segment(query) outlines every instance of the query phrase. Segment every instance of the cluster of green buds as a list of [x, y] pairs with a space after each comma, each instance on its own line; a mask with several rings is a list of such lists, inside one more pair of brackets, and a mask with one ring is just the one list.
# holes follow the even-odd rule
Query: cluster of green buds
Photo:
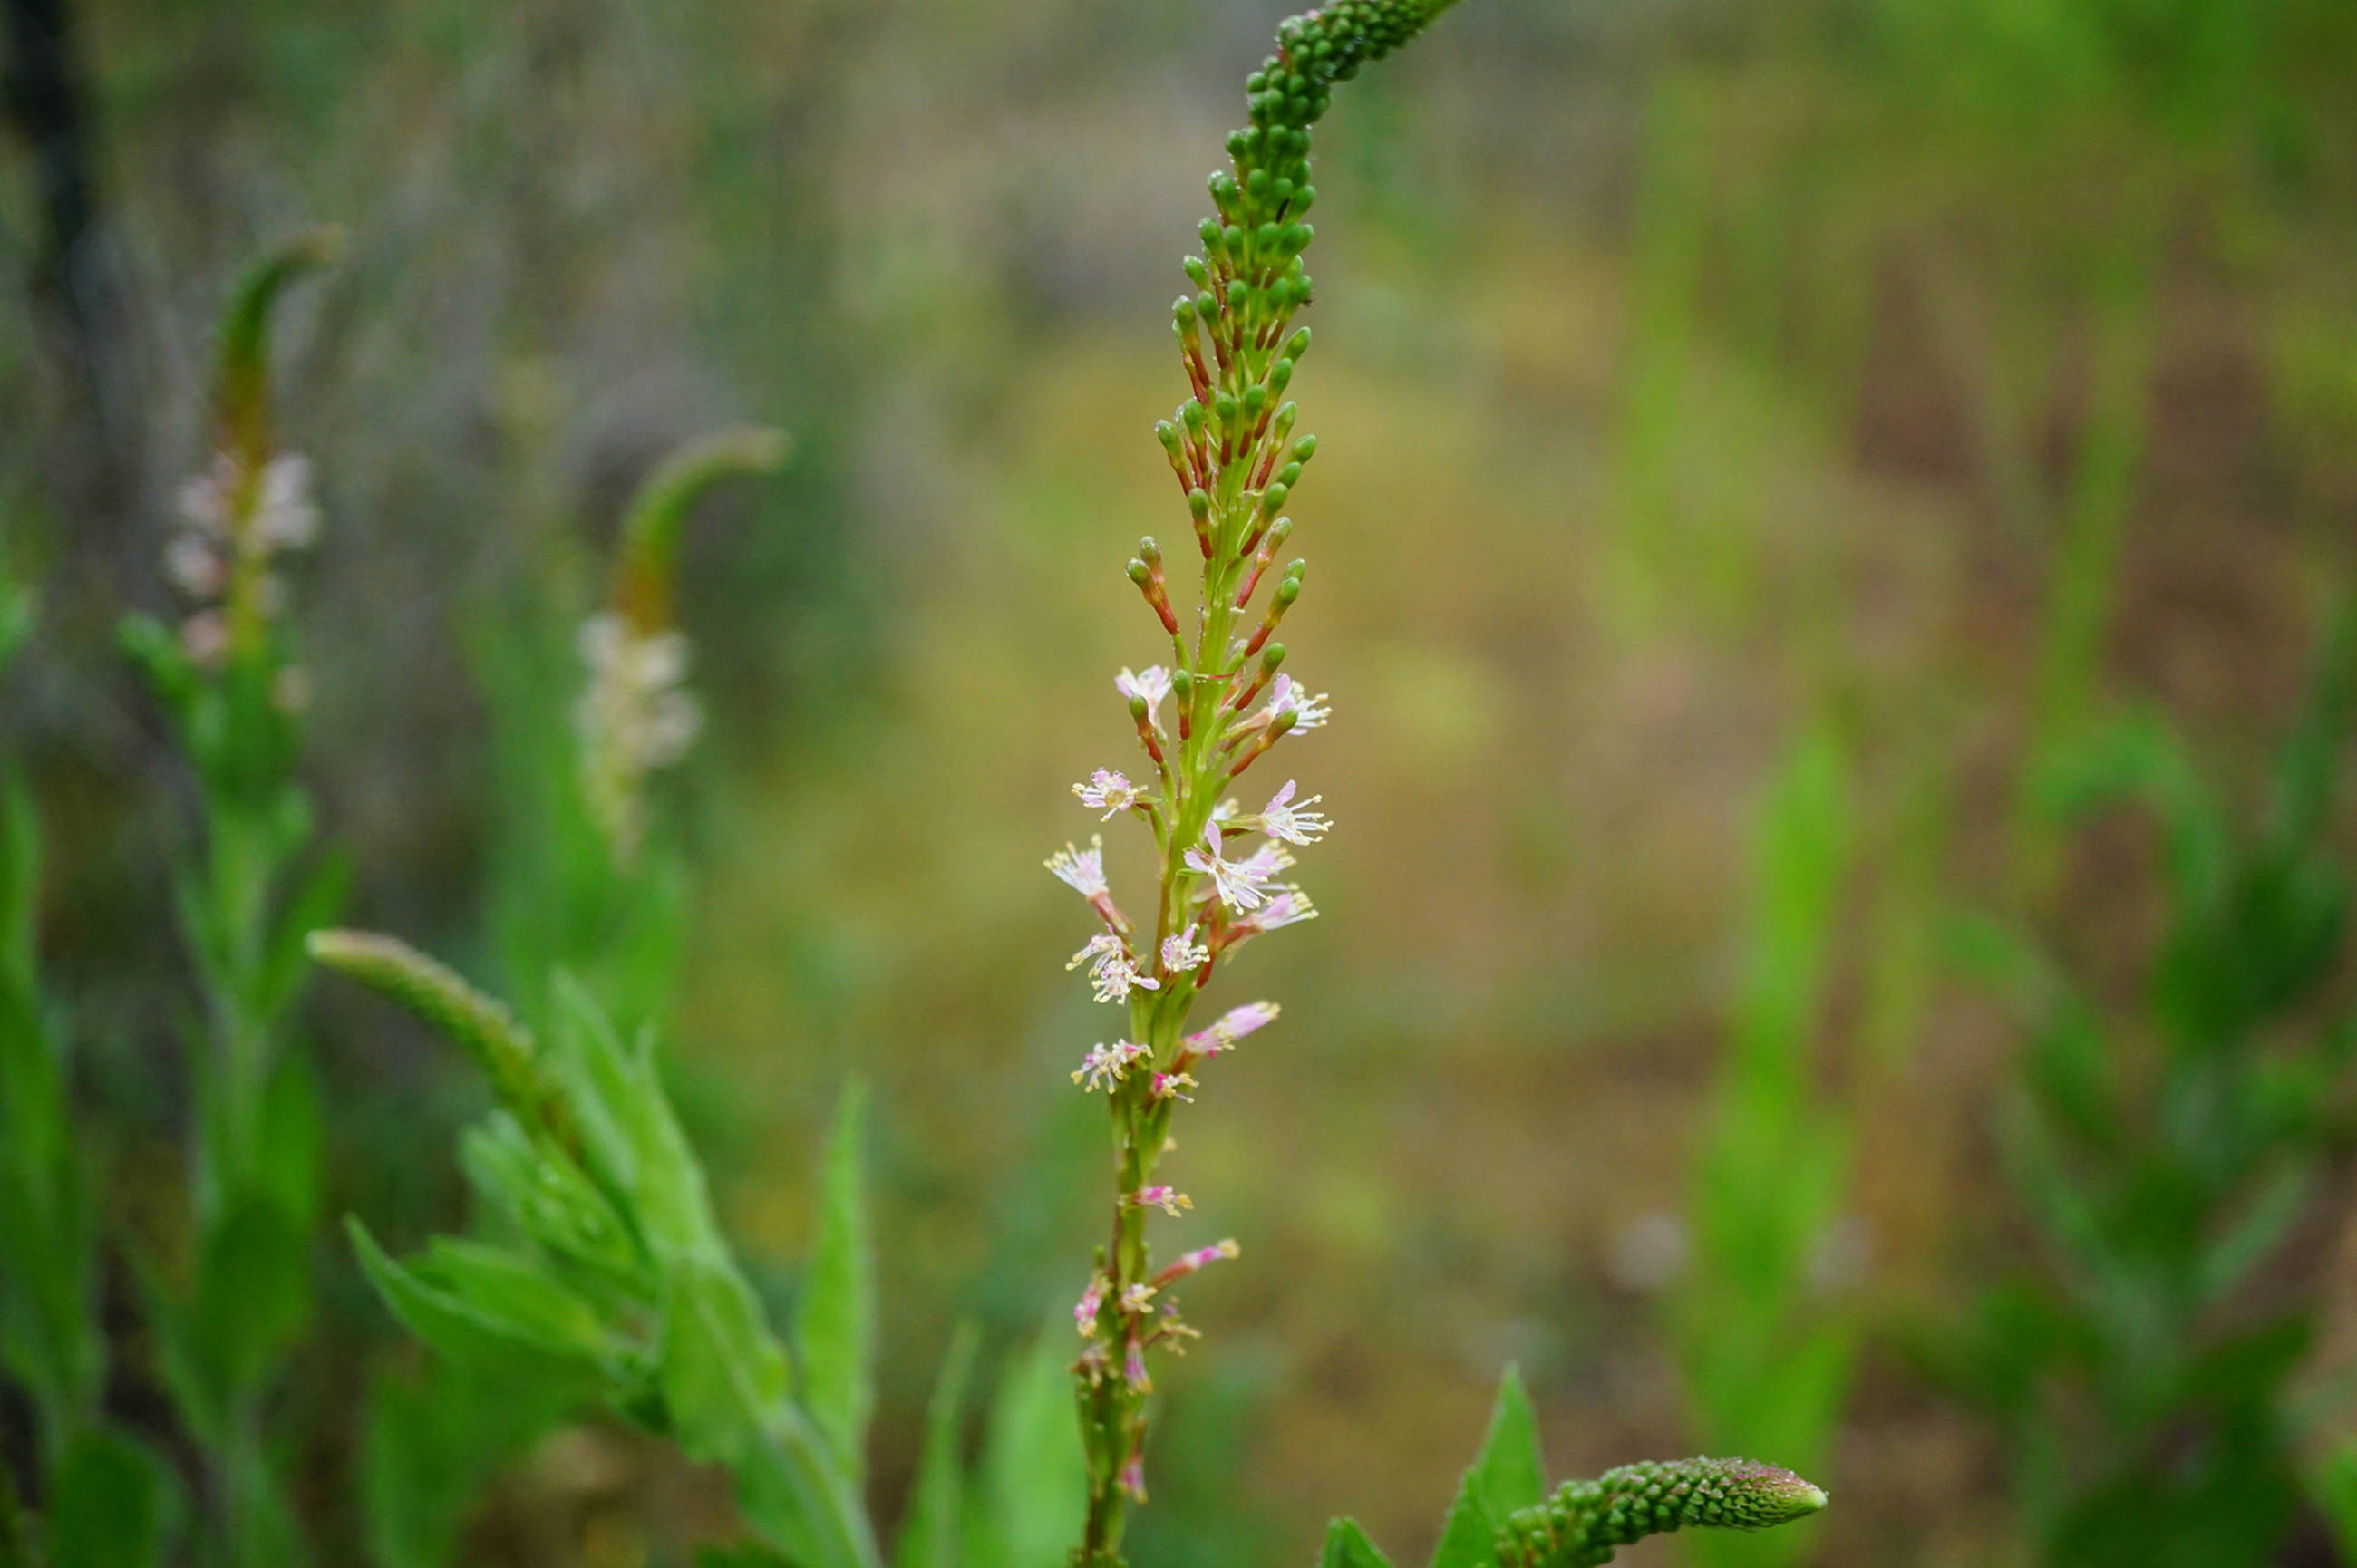
[[[278, 251], [244, 278], [226, 315], [216, 371], [214, 453], [209, 467], [182, 484], [164, 561], [167, 576], [190, 607], [179, 630], [183, 652], [199, 668], [216, 671], [231, 662], [256, 663], [265, 655], [272, 624], [286, 607], [287, 591], [275, 564], [284, 554], [310, 547], [320, 523], [307, 458], [277, 448], [268, 392], [268, 328], [273, 306], [288, 284], [333, 260], [340, 249], [340, 231], [320, 228]], [[274, 696], [284, 707], [298, 706], [302, 697], [300, 672], [288, 665], [277, 671]]]
[[633, 499], [621, 527], [609, 603], [582, 623], [576, 643], [589, 677], [575, 708], [585, 794], [618, 862], [632, 860], [644, 832], [645, 785], [649, 774], [679, 761], [702, 728], [702, 707], [683, 684], [691, 654], [686, 636], [676, 625], [672, 596], [679, 539], [691, 504], [711, 485], [726, 475], [774, 471], [787, 456], [788, 440], [775, 429], [748, 427], [726, 430], [689, 444], [662, 464]]
[[1448, 0], [1348, 0], [1282, 25], [1276, 50], [1248, 81], [1251, 124], [1227, 138], [1232, 165], [1209, 179], [1217, 214], [1201, 224], [1202, 252], [1183, 262], [1193, 292], [1175, 301], [1172, 324], [1190, 396], [1155, 428], [1184, 500], [1200, 565], [1200, 602], [1188, 612], [1173, 599], [1163, 548], [1146, 537], [1126, 569], [1168, 640], [1168, 660], [1114, 678], [1144, 759], [1141, 779], [1102, 768], [1073, 789], [1087, 809], [1139, 819], [1154, 834], [1159, 878], [1152, 918], [1132, 921], [1109, 889], [1101, 839], [1057, 854], [1048, 868], [1085, 897], [1100, 927], [1071, 965], [1086, 968], [1098, 1001], [1127, 1007], [1126, 1029], [1089, 1051], [1072, 1079], [1108, 1098], [1116, 1158], [1110, 1231], [1073, 1315], [1084, 1345], [1074, 1368], [1088, 1461], [1089, 1509], [1077, 1563], [1093, 1568], [1117, 1563], [1127, 1504], [1146, 1498], [1143, 1462], [1153, 1354], [1193, 1337], [1171, 1299], [1174, 1287], [1211, 1262], [1237, 1255], [1233, 1240], [1198, 1246], [1157, 1268], [1146, 1235], [1150, 1213], [1181, 1217], [1191, 1201], [1157, 1176], [1177, 1106], [1192, 1099], [1204, 1068], [1278, 1015], [1264, 1001], [1232, 1008], [1208, 1028], [1189, 1030], [1189, 1014], [1224, 957], [1246, 940], [1315, 915], [1309, 897], [1283, 875], [1330, 825], [1287, 778], [1251, 811], [1228, 792], [1276, 746], [1325, 724], [1328, 705], [1288, 672], [1279, 628], [1303, 589], [1305, 561], [1275, 566], [1296, 527], [1286, 509], [1318, 448], [1286, 394], [1312, 336], [1294, 319], [1314, 293], [1301, 259], [1311, 240], [1310, 126], [1328, 107], [1330, 86], [1412, 37]]
[[1821, 1511], [1827, 1500], [1824, 1490], [1788, 1470], [1739, 1458], [1701, 1458], [1641, 1463], [1612, 1469], [1596, 1479], [1566, 1482], [1542, 1505], [1512, 1513], [1501, 1527], [1496, 1542], [1499, 1568], [1595, 1568], [1611, 1561], [1618, 1548], [1651, 1536], [1695, 1526], [1760, 1530]]

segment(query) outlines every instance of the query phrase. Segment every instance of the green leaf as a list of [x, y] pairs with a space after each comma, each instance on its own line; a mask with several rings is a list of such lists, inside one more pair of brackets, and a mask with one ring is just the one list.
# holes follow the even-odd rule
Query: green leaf
[[660, 1375], [676, 1440], [693, 1460], [730, 1463], [756, 1434], [765, 1430], [786, 1402], [789, 1381], [784, 1354], [770, 1333], [750, 1288], [732, 1268], [688, 1262], [678, 1266], [670, 1281], [660, 1351]]
[[1354, 1520], [1344, 1518], [1331, 1520], [1320, 1558], [1320, 1568], [1393, 1568], [1389, 1561]]
[[1486, 1438], [1474, 1469], [1491, 1513], [1499, 1519], [1544, 1500], [1546, 1478], [1536, 1415], [1517, 1369], [1510, 1365], [1501, 1378]]
[[1442, 1532], [1431, 1562], [1431, 1568], [1494, 1568], [1500, 1520], [1489, 1507], [1476, 1467], [1463, 1476], [1457, 1497], [1444, 1522]]
[[569, 1402], [534, 1381], [479, 1371], [447, 1359], [433, 1359], [412, 1380], [381, 1373], [371, 1379], [363, 1422], [358, 1477], [367, 1541], [377, 1568], [449, 1568], [462, 1530], [502, 1467], [568, 1412]]
[[48, 1556], [54, 1568], [146, 1568], [161, 1560], [177, 1501], [177, 1490], [167, 1465], [144, 1446], [107, 1431], [91, 1431], [80, 1437], [69, 1451], [55, 1477], [47, 1519]]
[[919, 1462], [895, 1552], [895, 1568], [961, 1568], [960, 1535], [963, 1501], [963, 1465], [960, 1449], [965, 1391], [979, 1337], [971, 1324], [961, 1324], [951, 1339], [927, 1413]]
[[583, 1399], [615, 1391], [607, 1359], [556, 1338], [542, 1338], [530, 1326], [497, 1316], [389, 1258], [356, 1216], [347, 1219], [348, 1232], [363, 1270], [397, 1318], [436, 1353], [477, 1371], [535, 1379]]
[[1061, 1568], [1085, 1521], [1086, 1468], [1065, 1360], [1052, 1334], [1046, 1334], [1004, 1371], [990, 1417], [982, 1460], [982, 1515], [974, 1555], [985, 1568]]
[[873, 1406], [876, 1301], [875, 1265], [863, 1167], [866, 1092], [856, 1080], [844, 1090], [832, 1135], [821, 1190], [817, 1233], [795, 1326], [805, 1407], [856, 1484], [864, 1473], [864, 1442]]

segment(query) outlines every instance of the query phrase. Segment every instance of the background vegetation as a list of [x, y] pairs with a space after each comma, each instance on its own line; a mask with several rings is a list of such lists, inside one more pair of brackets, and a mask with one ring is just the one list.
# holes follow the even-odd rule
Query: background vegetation
[[[1183, 1155], [1206, 1236], [1239, 1236], [1247, 1262], [1189, 1299], [1218, 1351], [1174, 1376], [1140, 1568], [1306, 1561], [1329, 1512], [1412, 1552], [1443, 1514], [1504, 1361], [1519, 1362], [1556, 1464], [1582, 1475], [1636, 1455], [1755, 1444], [1833, 1487], [1823, 1522], [1722, 1547], [1726, 1560], [1862, 1565], [2108, 1561], [2071, 1532], [2084, 1500], [2266, 1452], [2231, 1533], [2254, 1562], [2331, 1563], [2357, 1464], [2337, 1455], [2357, 1298], [2340, 1044], [2352, 993], [2333, 882], [2357, 848], [2347, 789], [2287, 808], [2292, 737], [2334, 752], [2326, 631], [2357, 567], [2357, 13], [2333, 0], [1469, 1], [1326, 123], [1318, 275], [1319, 587], [1297, 613], [1340, 714], [1318, 779], [1341, 830], [1320, 866], [1320, 919], [1280, 950], [1286, 1024], [1239, 1056]], [[205, 461], [212, 320], [252, 257], [317, 220], [345, 227], [341, 264], [289, 296], [277, 338], [281, 442], [313, 459], [325, 527], [297, 577], [290, 640], [309, 677], [301, 780], [352, 875], [342, 915], [495, 973], [574, 940], [534, 908], [530, 761], [570, 688], [525, 631], [588, 608], [630, 492], [683, 436], [747, 420], [792, 434], [786, 470], [716, 494], [686, 532], [676, 599], [710, 725], [657, 802], [687, 896], [684, 936], [617, 983], [673, 1020], [671, 1069], [727, 1226], [781, 1322], [797, 1293], [826, 1127], [846, 1074], [867, 1080], [883, 1323], [871, 1489], [901, 1498], [953, 1323], [974, 1320], [993, 1381], [1077, 1289], [1101, 1186], [1097, 1119], [1061, 1086], [1089, 1007], [1068, 974], [1070, 897], [1037, 869], [1116, 722], [1105, 674], [1148, 655], [1118, 564], [1170, 498], [1148, 421], [1175, 396], [1161, 313], [1241, 81], [1284, 6], [1197, 0], [13, 0], [0, 223], [0, 542], [39, 620], [7, 672], [0, 742], [46, 832], [25, 947], [70, 1059], [107, 1354], [0, 1392], [0, 1444], [37, 1494], [39, 1401], [56, 1382], [191, 1479], [206, 1467], [160, 1364], [140, 1269], [184, 1264], [205, 1224], [185, 1194], [196, 979], [166, 922], [199, 788], [114, 639], [125, 609], [169, 610], [159, 570], [175, 489]], [[464, 1210], [450, 1143], [484, 1090], [421, 1031], [348, 992], [314, 991], [295, 1015], [326, 1120], [319, 1202], [405, 1252]], [[726, 1508], [725, 1488], [612, 1425], [588, 1422], [531, 1440], [460, 1530], [471, 1563], [657, 1562]], [[392, 1555], [366, 1507], [363, 1391], [432, 1376], [322, 1229], [308, 1325], [268, 1412], [322, 1562]], [[2167, 1115], [2308, 1073], [2313, 1112], [2257, 1123]], [[2202, 1383], [2127, 1386], [2290, 1319], [2306, 1332]], [[2198, 1273], [2194, 1251], [2298, 1169], [2253, 1257]], [[2266, 976], [2205, 1000], [2171, 972]], [[2283, 1071], [2194, 1070], [2231, 1047]], [[2058, 1039], [2058, 997], [2107, 1025]], [[2038, 1464], [2040, 1433], [2100, 1474]]]

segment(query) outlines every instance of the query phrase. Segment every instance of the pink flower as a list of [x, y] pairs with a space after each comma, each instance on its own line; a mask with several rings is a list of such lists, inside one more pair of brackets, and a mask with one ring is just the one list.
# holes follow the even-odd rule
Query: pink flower
[[1265, 807], [1257, 821], [1261, 831], [1274, 839], [1306, 847], [1318, 842], [1331, 827], [1326, 815], [1307, 811], [1323, 798], [1316, 794], [1302, 801], [1298, 807], [1290, 804], [1297, 786], [1289, 779]]
[[1091, 940], [1067, 964], [1068, 971], [1089, 963], [1095, 1000], [1110, 1003], [1125, 1001], [1133, 988], [1159, 990], [1161, 982], [1142, 972], [1124, 940], [1109, 932], [1101, 932]]
[[[1131, 1388], [1140, 1393], [1151, 1392], [1152, 1386], [1146, 1364], [1143, 1346], [1134, 1330], [1127, 1343], [1125, 1359], [1125, 1376]], [[1123, 1483], [1140, 1502], [1144, 1500], [1142, 1462], [1134, 1455], [1125, 1466]]]
[[1277, 1004], [1257, 1001], [1230, 1010], [1209, 1028], [1186, 1036], [1182, 1046], [1186, 1051], [1207, 1056], [1233, 1048], [1241, 1039], [1263, 1027], [1279, 1015], [1281, 1009]]
[[1206, 823], [1203, 841], [1208, 849], [1189, 849], [1183, 860], [1189, 869], [1208, 876], [1220, 901], [1232, 911], [1244, 912], [1258, 908], [1267, 898], [1260, 885], [1275, 873], [1275, 867], [1262, 868], [1253, 858], [1240, 863], [1222, 859], [1222, 837], [1217, 822]]
[[1100, 768], [1093, 771], [1087, 783], [1075, 783], [1071, 789], [1086, 807], [1103, 811], [1102, 822], [1145, 801], [1146, 792], [1118, 772]]
[[1135, 1316], [1150, 1314], [1152, 1298], [1157, 1294], [1157, 1286], [1139, 1281], [1131, 1284], [1124, 1292], [1120, 1307], [1124, 1314]]
[[1191, 1200], [1169, 1186], [1157, 1185], [1143, 1187], [1126, 1196], [1125, 1202], [1128, 1207], [1140, 1208], [1157, 1208], [1172, 1217], [1178, 1217], [1183, 1209], [1192, 1208]]
[[1226, 1239], [1215, 1244], [1188, 1251], [1155, 1276], [1154, 1283], [1158, 1287], [1163, 1287], [1200, 1269], [1211, 1262], [1235, 1259], [1241, 1250], [1234, 1239]]
[[1113, 1086], [1118, 1084], [1134, 1063], [1150, 1055], [1149, 1047], [1134, 1042], [1118, 1040], [1108, 1045], [1102, 1043], [1092, 1047], [1084, 1058], [1082, 1067], [1071, 1074], [1072, 1080], [1089, 1091], [1103, 1088], [1110, 1094]]
[[1192, 1102], [1192, 1095], [1185, 1091], [1198, 1087], [1197, 1081], [1190, 1074], [1157, 1072], [1151, 1077], [1149, 1097], [1154, 1100], [1175, 1098]]
[[1228, 939], [1231, 945], [1247, 937], [1265, 933], [1316, 918], [1318, 913], [1308, 895], [1297, 886], [1287, 885], [1273, 887], [1265, 904], [1248, 918], [1230, 928]]
[[1146, 718], [1158, 730], [1160, 726], [1158, 714], [1159, 703], [1171, 689], [1171, 678], [1169, 670], [1157, 664], [1150, 666], [1142, 672], [1134, 673], [1125, 667], [1115, 677], [1116, 689], [1125, 699], [1132, 702], [1142, 699], [1146, 703]]
[[1269, 699], [1264, 711], [1264, 722], [1273, 722], [1279, 714], [1289, 712], [1294, 715], [1290, 733], [1304, 733], [1325, 725], [1329, 715], [1327, 693], [1312, 694], [1288, 675], [1280, 672], [1272, 682]]
[[1109, 1283], [1102, 1273], [1092, 1276], [1088, 1285], [1073, 1309], [1073, 1314], [1078, 1332], [1085, 1337], [1093, 1334]]
[[1092, 901], [1108, 896], [1109, 890], [1103, 868], [1102, 835], [1094, 835], [1089, 851], [1081, 851], [1070, 844], [1044, 863], [1050, 873]]
[[1160, 958], [1163, 970], [1171, 974], [1182, 973], [1200, 967], [1211, 957], [1208, 948], [1196, 940], [1197, 925], [1191, 923], [1181, 932], [1164, 940], [1160, 949]]

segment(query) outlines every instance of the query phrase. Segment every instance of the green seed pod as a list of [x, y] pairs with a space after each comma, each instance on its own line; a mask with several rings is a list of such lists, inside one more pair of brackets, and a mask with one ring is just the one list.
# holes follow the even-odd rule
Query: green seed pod
[[1273, 608], [1275, 613], [1281, 614], [1291, 607], [1301, 593], [1301, 580], [1298, 576], [1288, 575], [1279, 582], [1273, 595]]
[[1166, 451], [1174, 460], [1180, 457], [1183, 450], [1183, 439], [1178, 428], [1171, 421], [1157, 421], [1154, 428], [1157, 437]]
[[1248, 295], [1248, 285], [1240, 279], [1230, 281], [1227, 290], [1227, 306], [1232, 314], [1242, 315]]
[[1152, 569], [1145, 560], [1134, 557], [1127, 564], [1125, 570], [1130, 579], [1141, 588], [1150, 584], [1153, 575]]
[[1232, 426], [1236, 421], [1238, 407], [1235, 398], [1228, 392], [1221, 392], [1214, 396], [1213, 411], [1222, 426]]
[[1298, 187], [1293, 198], [1290, 207], [1290, 213], [1297, 218], [1308, 211], [1315, 201], [1317, 193], [1313, 185], [1304, 184]]
[[1289, 493], [1289, 487], [1281, 483], [1272, 483], [1262, 494], [1261, 510], [1265, 514], [1273, 516], [1282, 508]]
[[1266, 170], [1255, 168], [1246, 177], [1243, 188], [1256, 204], [1267, 199], [1269, 188], [1269, 177]]
[[1286, 655], [1286, 646], [1280, 642], [1271, 642], [1265, 648], [1261, 660], [1261, 670], [1264, 679], [1275, 672], [1284, 661]]
[[1171, 678], [1172, 691], [1182, 711], [1191, 699], [1192, 693], [1193, 678], [1190, 672], [1182, 668], [1173, 671]]
[[1281, 177], [1275, 180], [1269, 188], [1269, 198], [1276, 207], [1283, 209], [1290, 202], [1295, 193], [1295, 182], [1289, 178]]
[[1215, 255], [1220, 253], [1223, 246], [1224, 230], [1216, 219], [1205, 218], [1199, 227], [1199, 235], [1206, 250], [1207, 254]]
[[1173, 317], [1177, 326], [1183, 331], [1193, 328], [1198, 317], [1196, 302], [1191, 297], [1182, 296], [1175, 300], [1172, 309]]
[[1294, 526], [1291, 518], [1280, 516], [1272, 525], [1262, 548], [1265, 554], [1271, 555], [1288, 539]]
[[1218, 301], [1213, 294], [1207, 290], [1198, 295], [1195, 302], [1199, 317], [1207, 324], [1215, 319], [1218, 309]]
[[1244, 253], [1244, 232], [1239, 226], [1230, 225], [1222, 232], [1222, 242], [1230, 254], [1240, 257]]
[[1314, 434], [1306, 434], [1293, 445], [1292, 456], [1297, 462], [1305, 464], [1314, 456], [1317, 446], [1317, 439]]
[[1293, 428], [1297, 413], [1297, 405], [1289, 401], [1280, 406], [1273, 420], [1272, 434], [1275, 444], [1281, 446]]
[[1566, 1482], [1546, 1502], [1509, 1515], [1497, 1537], [1496, 1552], [1500, 1568], [1595, 1568], [1610, 1561], [1616, 1549], [1652, 1535], [1692, 1526], [1761, 1530], [1814, 1514], [1827, 1504], [1824, 1491], [1788, 1471], [1739, 1459], [1697, 1458], [1668, 1463], [1645, 1463], [1617, 1468], [1594, 1480]]
[[1280, 393], [1288, 385], [1293, 374], [1295, 360], [1282, 357], [1272, 365], [1269, 376], [1269, 386]]
[[1207, 518], [1211, 509], [1211, 500], [1206, 491], [1200, 487], [1189, 491], [1187, 499], [1189, 511], [1199, 522]]
[[1180, 406], [1180, 417], [1189, 433], [1200, 433], [1204, 425], [1206, 415], [1204, 406], [1200, 401], [1191, 399]]
[[1138, 553], [1140, 558], [1151, 567], [1158, 567], [1162, 560], [1162, 553], [1154, 536], [1148, 535], [1142, 538]]
[[1285, 350], [1286, 356], [1297, 360], [1306, 354], [1311, 343], [1312, 334], [1309, 328], [1304, 327], [1296, 330], [1287, 340]]
[[1244, 416], [1250, 422], [1256, 422], [1266, 403], [1267, 396], [1266, 389], [1257, 384], [1246, 389], [1242, 400], [1242, 406]]
[[1302, 471], [1302, 466], [1297, 462], [1286, 464], [1276, 476], [1277, 482], [1289, 489], [1297, 484]]
[[1275, 252], [1277, 249], [1284, 231], [1278, 224], [1272, 220], [1261, 223], [1254, 232], [1254, 239], [1259, 252], [1265, 255]]
[[1199, 290], [1208, 287], [1210, 274], [1202, 257], [1189, 255], [1182, 261], [1182, 269], [1189, 280], [1196, 285]]

